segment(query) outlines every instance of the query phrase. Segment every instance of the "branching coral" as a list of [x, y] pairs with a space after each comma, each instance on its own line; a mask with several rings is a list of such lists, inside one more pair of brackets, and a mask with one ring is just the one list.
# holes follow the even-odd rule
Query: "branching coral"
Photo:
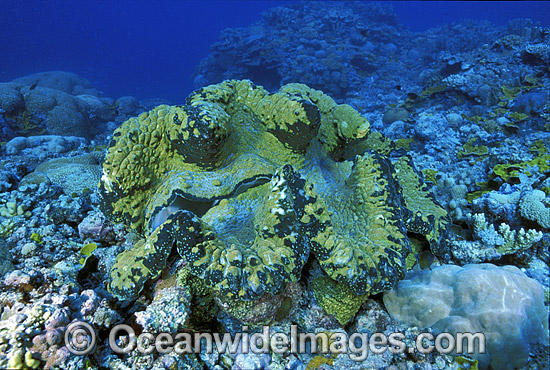
[[509, 225], [505, 223], [501, 223], [496, 232], [494, 225], [487, 223], [484, 213], [477, 213], [473, 215], [473, 227], [474, 237], [484, 243], [486, 247], [490, 246], [495, 247], [497, 252], [501, 255], [511, 254], [521, 250], [528, 249], [536, 242], [542, 239], [543, 233], [532, 229], [525, 231], [522, 227], [517, 231], [511, 229]]

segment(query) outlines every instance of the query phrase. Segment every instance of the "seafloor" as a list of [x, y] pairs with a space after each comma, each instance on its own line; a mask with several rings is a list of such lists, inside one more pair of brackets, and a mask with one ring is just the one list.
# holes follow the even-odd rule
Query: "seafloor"
[[[208, 170], [219, 158], [209, 157], [218, 131], [201, 132], [197, 141], [186, 141], [193, 130], [181, 134], [183, 145], [166, 146], [166, 157], [152, 149], [151, 142], [180, 136], [162, 122], [169, 107], [141, 115], [166, 101], [140, 101], [132, 97], [105, 97], [86, 80], [69, 72], [42, 72], [0, 84], [0, 305], [0, 368], [123, 369], [495, 369], [548, 369], [549, 246], [550, 242], [550, 30], [525, 19], [516, 19], [503, 28], [484, 21], [465, 21], [414, 34], [402, 26], [389, 5], [358, 3], [306, 3], [267, 11], [259, 22], [246, 28], [226, 29], [193, 74], [196, 89], [231, 79], [253, 81], [253, 91], [276, 93], [284, 84], [301, 83], [329, 95], [335, 102], [312, 98], [318, 93], [278, 95], [267, 103], [247, 102], [247, 93], [237, 92], [229, 98], [204, 94], [194, 106], [197, 120], [214, 117], [238, 128], [244, 122], [278, 122], [269, 114], [286, 116], [279, 102], [299, 103], [308, 116], [290, 130], [272, 127], [259, 135], [251, 151], [265, 153], [262, 144], [288, 140], [283, 148], [293, 155], [272, 154], [237, 173], [244, 177], [225, 195], [203, 200], [193, 219], [186, 210], [188, 187], [208, 195], [213, 184], [223, 193], [223, 184]], [[137, 333], [237, 333], [244, 321], [250, 334], [266, 323], [275, 332], [290, 333], [293, 324], [300, 333], [335, 334], [402, 333], [408, 349], [419, 333], [481, 332], [486, 336], [487, 354], [428, 353], [371, 350], [363, 361], [354, 361], [352, 346], [343, 351], [294, 353], [246, 353], [241, 345], [234, 353], [158, 353], [115, 353], [109, 343], [109, 330], [118, 324], [127, 324]], [[288, 258], [267, 251], [259, 266], [280, 280], [271, 281], [258, 272], [259, 285], [240, 286], [230, 279], [241, 270], [224, 260], [243, 244], [242, 253], [259, 253], [249, 235], [261, 235], [258, 225], [274, 226], [268, 220], [294, 212], [302, 217], [288, 233], [276, 226], [271, 236], [274, 247], [288, 246], [296, 254]], [[294, 153], [314, 153], [300, 174], [317, 185], [319, 165], [341, 180], [314, 187], [316, 197], [283, 169], [270, 181], [254, 172], [255, 165], [296, 167]], [[171, 245], [189, 243], [194, 236], [191, 224], [213, 229], [214, 240], [230, 240], [210, 262], [213, 273], [205, 276], [199, 249], [209, 241], [183, 251], [183, 260]], [[381, 187], [361, 194], [363, 200], [325, 212], [344, 247], [320, 247], [321, 235], [329, 235], [329, 221], [313, 225], [302, 221], [321, 214], [310, 211], [315, 197], [330, 207], [361, 189]], [[313, 142], [329, 147], [329, 140], [306, 123], [332, 126], [336, 144], [318, 158]], [[395, 162], [409, 154], [416, 168], [409, 181]], [[370, 185], [353, 169], [368, 162], [377, 182]], [[75, 322], [89, 323], [96, 338], [67, 330]], [[182, 155], [181, 173], [158, 173], [175, 159], [172, 155]], [[175, 200], [155, 189], [164, 182], [181, 192]], [[152, 199], [165, 207], [153, 218], [142, 205]], [[84, 354], [72, 354], [67, 345], [85, 345], [93, 340], [96, 346]], [[360, 152], [356, 149], [375, 136], [385, 145]], [[242, 230], [229, 224], [227, 207], [234, 219], [247, 218]], [[247, 199], [269, 187], [279, 197]], [[359, 119], [362, 123], [352, 141], [345, 131]], [[281, 205], [261, 219], [263, 203]], [[408, 222], [411, 208], [426, 222]], [[294, 196], [294, 205], [287, 205], [282, 185]], [[231, 284], [248, 296], [249, 301], [239, 301]], [[371, 267], [356, 262], [356, 256], [369, 256]], [[247, 145], [237, 147], [235, 157], [247, 155]], [[414, 181], [432, 193], [410, 189]], [[158, 259], [148, 273], [144, 269], [152, 258]], [[259, 259], [247, 258], [245, 262], [256, 268]], [[398, 185], [382, 186], [396, 176]], [[134, 277], [135, 286], [120, 288]], [[121, 347], [129, 338], [116, 337]], [[154, 253], [169, 245], [161, 257]], [[377, 288], [365, 292], [366, 282]], [[310, 113], [320, 111], [320, 122]], [[177, 220], [183, 228], [169, 226]]]

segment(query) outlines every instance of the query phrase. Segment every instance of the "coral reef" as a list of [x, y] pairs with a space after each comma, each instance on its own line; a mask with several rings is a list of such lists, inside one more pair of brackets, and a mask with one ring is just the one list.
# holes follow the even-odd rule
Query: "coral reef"
[[47, 88], [57, 90], [72, 95], [84, 95], [99, 96], [99, 93], [89, 81], [72, 73], [63, 71], [51, 71], [47, 72], [41, 72], [15, 79], [12, 82], [24, 85]]
[[385, 48], [379, 48], [374, 44], [399, 38], [391, 36], [401, 34], [403, 27], [398, 24], [394, 10], [385, 4], [367, 3], [333, 4], [329, 8], [313, 2], [299, 6], [279, 7], [271, 9], [263, 16], [261, 21], [247, 29], [226, 29], [223, 33], [220, 41], [212, 46], [210, 55], [201, 62], [194, 77], [195, 87], [218, 83], [227, 78], [239, 79], [246, 78], [252, 79], [271, 90], [289, 82], [300, 81], [314, 88], [321, 89], [335, 98], [341, 98], [358, 89], [362, 80], [380, 69], [387, 71], [383, 63], [400, 54], [395, 41], [388, 43]]
[[86, 216], [78, 226], [78, 233], [80, 238], [84, 240], [88, 238], [101, 242], [106, 243], [112, 242], [116, 240], [116, 236], [113, 225], [107, 221], [105, 216], [101, 212], [93, 211]]
[[[11, 257], [8, 246], [8, 245], [3, 237], [1, 241], [0, 239], [0, 276], [2, 276], [11, 271], [15, 268], [14, 267], [11, 261]], [[0, 235], [1, 233], [1, 228], [0, 230]]]
[[[249, 27], [224, 30], [194, 74], [195, 91], [181, 105], [170, 105], [164, 99], [106, 98], [87, 81], [69, 72], [44, 72], [0, 85], [0, 367], [72, 369], [206, 369], [210, 370], [401, 369], [442, 370], [519, 367], [523, 370], [548, 369], [547, 311], [550, 300], [550, 229], [547, 224], [550, 192], [550, 119], [548, 59], [549, 30], [525, 18], [500, 27], [483, 20], [466, 20], [415, 33], [400, 23], [390, 4], [362, 2], [297, 2], [270, 9]], [[344, 342], [327, 353], [313, 353], [308, 343], [305, 353], [248, 353], [240, 346], [232, 353], [202, 348], [197, 354], [115, 353], [107, 341], [108, 331], [121, 322], [140, 332], [258, 334], [265, 323], [273, 333], [314, 333], [334, 345], [334, 336], [355, 334], [354, 344], [367, 349], [366, 335], [402, 333], [406, 353], [378, 352], [369, 347], [366, 358]], [[440, 331], [484, 331], [490, 340], [490, 353], [476, 358], [412, 351], [420, 332], [436, 334]], [[84, 357], [71, 354], [63, 341], [67, 326], [78, 321], [89, 323], [97, 333], [96, 349]], [[395, 287], [384, 306], [379, 292]], [[132, 339], [122, 334], [115, 339], [121, 345]], [[506, 267], [460, 264], [490, 262]], [[252, 79], [263, 87], [237, 79]]]
[[13, 189], [16, 184], [18, 184], [21, 179], [28, 171], [25, 165], [17, 161], [11, 161], [4, 164], [2, 170], [0, 170], [0, 192], [4, 192], [8, 190]]
[[[48, 336], [48, 344], [46, 344], [46, 333], [41, 336], [36, 336], [44, 330], [44, 326], [48, 326], [47, 322], [51, 323], [57, 315], [51, 305], [42, 305], [38, 304], [28, 308], [21, 304], [18, 304], [10, 308], [6, 306], [0, 319], [0, 341], [4, 344], [8, 342], [12, 342], [12, 351], [8, 351], [5, 358], [0, 358], [0, 362], [4, 367], [20, 369], [29, 368], [35, 369], [39, 367], [41, 360], [45, 361], [49, 358], [50, 361], [55, 361], [52, 353], [48, 353], [45, 357], [39, 359], [34, 356], [31, 350], [31, 344], [42, 340], [47, 347], [56, 346], [61, 343], [62, 333], [50, 333]], [[50, 362], [45, 368], [51, 368], [54, 362]], [[65, 325], [69, 322], [65, 321], [60, 323], [60, 325]], [[55, 354], [56, 347], [52, 350]]]
[[159, 332], [176, 333], [184, 329], [190, 306], [191, 297], [188, 290], [178, 287], [164, 289], [157, 293], [153, 302], [149, 305], [145, 311], [135, 313], [137, 324], [141, 325], [146, 332]]
[[8, 141], [14, 136], [27, 136], [44, 134], [63, 135], [71, 135], [88, 138], [98, 133], [106, 122], [114, 117], [108, 109], [109, 99], [100, 98], [98, 93], [89, 82], [78, 76], [67, 72], [53, 71], [38, 73], [33, 75], [22, 77], [7, 83], [0, 83], [0, 108], [6, 121], [11, 128], [11, 134], [7, 137]]

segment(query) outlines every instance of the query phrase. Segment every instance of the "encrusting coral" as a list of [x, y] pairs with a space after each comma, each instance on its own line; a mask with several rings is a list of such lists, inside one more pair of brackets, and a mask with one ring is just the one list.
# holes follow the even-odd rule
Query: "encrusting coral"
[[144, 238], [132, 248], [120, 254], [111, 272], [110, 291], [121, 299], [131, 299], [140, 292], [146, 281], [159, 275], [174, 245], [187, 262], [192, 274], [199, 277], [219, 295], [240, 300], [257, 300], [265, 294], [279, 294], [288, 283], [297, 281], [309, 256], [313, 254], [329, 277], [345, 285], [356, 295], [372, 294], [389, 288], [404, 276], [406, 258], [410, 248], [407, 231], [426, 235], [435, 254], [446, 255], [445, 233], [449, 222], [445, 210], [435, 202], [409, 157], [400, 157], [392, 142], [378, 133], [371, 133], [368, 121], [348, 105], [338, 105], [329, 96], [301, 84], [289, 84], [272, 94], [248, 81], [231, 80], [197, 90], [187, 98], [185, 105], [175, 106], [162, 105], [127, 121], [115, 131], [104, 163], [100, 187], [102, 211], [115, 221], [124, 223]]
[[53, 184], [60, 186], [67, 195], [79, 194], [86, 190], [92, 189], [94, 185], [98, 183], [101, 176], [101, 168], [100, 164], [102, 160], [100, 152], [92, 152], [75, 157], [64, 157], [51, 159], [39, 165], [34, 171], [23, 178], [20, 185], [27, 184], [38, 184], [49, 181]]

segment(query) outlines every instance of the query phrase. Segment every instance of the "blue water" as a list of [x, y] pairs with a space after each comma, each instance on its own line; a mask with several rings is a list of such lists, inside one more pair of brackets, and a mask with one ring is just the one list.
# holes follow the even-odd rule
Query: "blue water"
[[[228, 27], [245, 27], [261, 18], [261, 13], [271, 7], [293, 3], [289, 1], [96, 1], [89, 0], [74, 1], [2, 0], [0, 15], [0, 82], [9, 81], [15, 78], [37, 72], [52, 70], [61, 70], [73, 72], [86, 78], [106, 96], [115, 98], [129, 94], [140, 99], [153, 98], [165, 98], [174, 103], [182, 102], [192, 89], [191, 75], [200, 61], [207, 56], [211, 44], [217, 41], [221, 30]], [[550, 2], [391, 2], [402, 23], [412, 31], [420, 31], [465, 18], [486, 19], [503, 26], [510, 20], [516, 18], [531, 18], [546, 27], [550, 25]]]

